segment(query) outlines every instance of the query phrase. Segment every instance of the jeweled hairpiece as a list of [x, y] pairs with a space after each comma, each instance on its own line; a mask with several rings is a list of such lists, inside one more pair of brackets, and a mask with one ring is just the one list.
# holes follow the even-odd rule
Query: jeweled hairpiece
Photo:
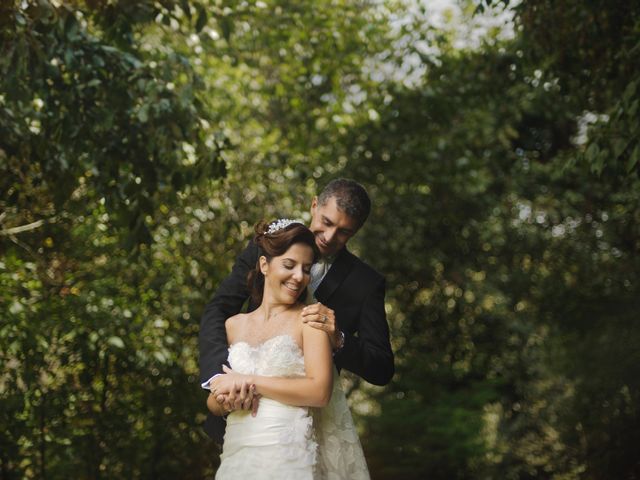
[[268, 228], [264, 234], [273, 234], [280, 230], [285, 228], [293, 224], [300, 224], [305, 225], [301, 221], [297, 220], [289, 219], [277, 219], [269, 224]]

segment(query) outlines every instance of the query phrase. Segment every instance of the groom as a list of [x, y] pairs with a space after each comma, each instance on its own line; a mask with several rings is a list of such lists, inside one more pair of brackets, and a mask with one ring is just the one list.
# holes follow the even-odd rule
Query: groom
[[[303, 322], [328, 332], [334, 352], [334, 360], [338, 370], [343, 368], [356, 374], [374, 385], [387, 385], [394, 374], [394, 363], [384, 305], [385, 289], [385, 278], [346, 249], [346, 244], [364, 223], [370, 211], [371, 202], [365, 189], [355, 181], [348, 179], [334, 179], [312, 200], [310, 230], [314, 233], [317, 246], [321, 255], [320, 261], [312, 267], [310, 286], [318, 303], [306, 306], [303, 312]], [[227, 362], [228, 348], [225, 327], [225, 320], [241, 311], [243, 305], [250, 295], [247, 286], [247, 273], [254, 268], [259, 257], [258, 249], [253, 240], [238, 257], [229, 276], [222, 281], [210, 303], [206, 306], [201, 322], [199, 337], [200, 374], [204, 389], [212, 377], [221, 372], [222, 365]], [[204, 426], [206, 432], [218, 443], [222, 443], [225, 425], [224, 419], [210, 414]], [[250, 303], [248, 308], [253, 311], [257, 306]]]

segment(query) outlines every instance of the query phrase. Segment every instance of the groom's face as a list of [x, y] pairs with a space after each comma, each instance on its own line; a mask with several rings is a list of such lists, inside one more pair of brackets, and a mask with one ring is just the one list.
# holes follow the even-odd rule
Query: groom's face
[[330, 197], [324, 206], [318, 203], [317, 197], [315, 197], [312, 203], [311, 210], [311, 223], [309, 227], [315, 236], [316, 244], [322, 256], [332, 256], [339, 252], [346, 245], [348, 241], [358, 230], [358, 226], [357, 221], [338, 208], [335, 197]]

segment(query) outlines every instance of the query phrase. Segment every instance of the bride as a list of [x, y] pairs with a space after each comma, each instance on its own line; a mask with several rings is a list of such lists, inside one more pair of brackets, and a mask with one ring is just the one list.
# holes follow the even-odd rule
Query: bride
[[225, 326], [230, 346], [228, 360], [231, 368], [224, 368], [225, 374], [216, 376], [212, 383], [207, 405], [214, 414], [224, 415], [222, 395], [249, 388], [262, 398], [255, 414], [245, 410], [237, 410], [228, 415], [220, 466], [215, 479], [251, 478], [298, 479], [369, 478], [366, 462], [332, 360], [331, 345], [326, 333], [302, 323], [300, 316], [310, 277], [310, 269], [318, 254], [313, 233], [301, 223], [282, 219], [269, 224], [259, 223], [256, 227], [256, 241], [261, 253], [256, 268], [249, 273], [248, 283], [254, 300], [260, 306], [251, 313], [239, 314], [227, 319]]

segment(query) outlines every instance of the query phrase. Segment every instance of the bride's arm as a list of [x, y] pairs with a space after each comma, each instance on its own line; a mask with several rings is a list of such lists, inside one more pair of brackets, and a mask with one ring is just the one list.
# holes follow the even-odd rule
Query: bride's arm
[[231, 388], [232, 383], [239, 385], [245, 380], [249, 385], [255, 385], [254, 393], [294, 406], [301, 406], [324, 407], [329, 401], [331, 396], [332, 378], [332, 360], [330, 342], [325, 332], [304, 325], [302, 330], [303, 336], [303, 347], [305, 370], [305, 376], [293, 378], [260, 376], [254, 375], [242, 375], [224, 368], [230, 373], [216, 377], [215, 382], [216, 390], [224, 391]]
[[240, 386], [233, 386], [231, 390], [227, 393], [211, 392], [207, 399], [207, 407], [212, 414], [218, 416], [223, 416], [237, 409], [247, 410], [252, 409], [257, 409], [257, 405], [258, 398], [251, 389], [250, 385], [246, 382], [242, 382]]
[[[210, 379], [210, 392], [206, 402], [208, 410], [214, 415], [219, 416], [224, 416], [234, 409], [242, 408], [246, 410], [252, 407], [254, 398], [254, 392], [250, 391], [250, 386], [245, 382], [238, 382], [237, 385], [229, 385], [233, 388], [221, 389], [219, 383], [216, 389], [216, 378], [226, 376], [223, 374], [219, 374]], [[225, 323], [226, 336], [232, 344], [236, 341], [239, 325], [247, 315], [240, 313], [227, 319]], [[236, 396], [240, 402], [240, 406], [236, 405]], [[223, 363], [223, 368], [227, 367]]]

